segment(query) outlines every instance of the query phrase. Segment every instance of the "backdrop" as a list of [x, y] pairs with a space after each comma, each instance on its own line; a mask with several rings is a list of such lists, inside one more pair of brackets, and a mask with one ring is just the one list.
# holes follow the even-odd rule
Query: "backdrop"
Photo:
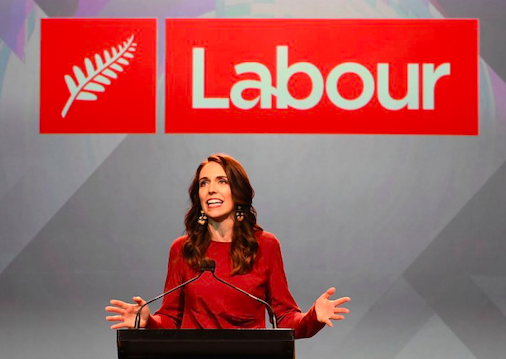
[[[8, 359], [45, 358], [116, 358], [115, 332], [109, 329], [104, 308], [112, 297], [129, 301], [134, 294], [149, 298], [163, 290], [169, 245], [184, 230], [183, 217], [188, 206], [187, 187], [198, 164], [210, 153], [225, 152], [241, 160], [257, 193], [254, 203], [259, 213], [259, 224], [280, 238], [290, 289], [304, 312], [328, 286], [336, 286], [338, 296], [352, 296], [348, 318], [310, 339], [296, 341], [297, 358], [501, 358], [506, 351], [506, 89], [506, 25], [502, 20], [506, 5], [503, 0], [380, 0], [328, 1], [260, 0], [98, 1], [2, 0], [0, 4], [0, 357]], [[164, 21], [166, 17], [379, 18], [480, 18], [480, 135], [476, 137], [435, 136], [287, 135], [164, 135]], [[40, 19], [50, 17], [126, 18], [135, 17], [158, 17], [158, 84], [157, 135], [39, 135]]]

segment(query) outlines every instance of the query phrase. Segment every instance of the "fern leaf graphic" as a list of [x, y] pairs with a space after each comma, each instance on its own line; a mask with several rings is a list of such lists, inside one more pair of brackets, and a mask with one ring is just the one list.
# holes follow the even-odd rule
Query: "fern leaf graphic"
[[121, 44], [108, 50], [103, 50], [103, 57], [99, 54], [94, 54], [94, 62], [88, 58], [84, 58], [84, 66], [86, 75], [80, 67], [76, 66], [72, 68], [74, 77], [68, 74], [63, 77], [70, 94], [61, 114], [64, 119], [75, 100], [86, 101], [96, 101], [98, 98], [96, 93], [105, 92], [107, 86], [112, 83], [111, 79], [117, 79], [117, 72], [124, 72], [123, 66], [128, 66], [130, 62], [126, 59], [133, 59], [137, 44], [134, 41], [133, 35]]
[[88, 76], [92, 75], [95, 70], [91, 61], [87, 58], [85, 60], [85, 65], [86, 71]]
[[102, 84], [106, 85], [110, 85], [111, 83], [111, 82], [108, 78], [101, 75], [97, 75], [94, 79], [94, 81], [95, 81]]
[[117, 74], [113, 71], [109, 69], [105, 69], [102, 73], [114, 79], [116, 79], [117, 78]]

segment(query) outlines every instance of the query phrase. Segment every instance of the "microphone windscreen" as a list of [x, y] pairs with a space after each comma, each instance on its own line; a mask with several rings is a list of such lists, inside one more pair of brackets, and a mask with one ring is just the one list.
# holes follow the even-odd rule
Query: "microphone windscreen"
[[216, 267], [216, 263], [215, 260], [211, 259], [208, 259], [208, 264], [209, 268], [208, 270], [212, 272], [214, 272]]
[[205, 258], [201, 260], [200, 268], [201, 272], [209, 271], [214, 272], [216, 267], [216, 263], [213, 259]]
[[201, 260], [200, 267], [201, 272], [204, 272], [209, 270], [209, 264], [208, 260], [204, 258], [204, 259]]

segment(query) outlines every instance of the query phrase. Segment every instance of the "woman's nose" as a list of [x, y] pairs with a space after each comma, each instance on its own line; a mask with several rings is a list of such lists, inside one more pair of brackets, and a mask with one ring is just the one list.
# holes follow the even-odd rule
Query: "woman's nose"
[[209, 185], [208, 189], [210, 194], [212, 193], [216, 193], [216, 188], [215, 190], [216, 183], [215, 185], [212, 181]]

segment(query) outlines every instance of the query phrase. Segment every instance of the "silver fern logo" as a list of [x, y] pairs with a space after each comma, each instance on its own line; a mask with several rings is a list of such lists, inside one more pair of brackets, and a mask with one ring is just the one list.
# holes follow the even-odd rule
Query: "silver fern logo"
[[137, 45], [134, 41], [133, 35], [117, 47], [112, 47], [110, 53], [107, 49], [103, 51], [103, 58], [98, 54], [94, 54], [94, 63], [88, 58], [83, 59], [86, 71], [86, 76], [79, 66], [73, 66], [73, 70], [75, 79], [70, 75], [66, 74], [64, 78], [70, 94], [61, 114], [64, 119], [75, 100], [86, 101], [96, 101], [98, 98], [96, 93], [105, 92], [106, 86], [110, 85], [112, 80], [117, 79], [119, 73], [124, 71], [122, 66], [128, 66], [130, 61], [134, 56]]

